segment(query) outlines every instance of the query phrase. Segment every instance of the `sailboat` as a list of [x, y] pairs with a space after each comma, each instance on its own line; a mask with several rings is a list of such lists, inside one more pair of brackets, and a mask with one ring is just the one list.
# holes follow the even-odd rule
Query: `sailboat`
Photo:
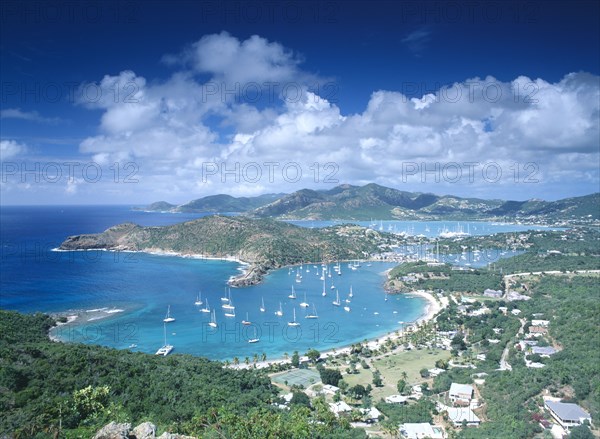
[[279, 304], [279, 308], [275, 313], [275, 315], [279, 316], [283, 316], [283, 314], [281, 302]]
[[163, 324], [164, 328], [163, 327], [164, 335], [164, 345], [160, 348], [159, 348], [155, 354], [156, 355], [166, 356], [167, 355], [172, 351], [174, 347], [171, 345], [167, 344], [166, 331], [166, 323]]
[[204, 305], [203, 304], [203, 302], [201, 298], [201, 292], [199, 292], [197, 296], [196, 301], [193, 303], [198, 306]]
[[324, 297], [327, 295], [326, 290], [326, 282], [324, 278], [323, 282], [323, 286], [322, 295]]
[[313, 309], [311, 314], [309, 314], [305, 315], [305, 318], [308, 319], [317, 319], [318, 317], [315, 304], [313, 302]]
[[288, 322], [288, 326], [298, 326], [301, 324], [296, 321], [296, 312], [294, 307], [293, 312], [293, 320], [290, 322]]
[[258, 336], [257, 338], [256, 327], [254, 327], [254, 334], [253, 338], [248, 340], [248, 343], [257, 343], [259, 340]]
[[288, 298], [292, 299], [296, 299], [296, 295], [295, 292], [294, 287], [292, 284], [292, 289], [290, 295], [289, 293]]
[[388, 292], [386, 291], [385, 295], [385, 299], [383, 300], [388, 301]]
[[349, 306], [344, 306], [344, 308], [343, 308], [346, 312], [350, 312], [350, 310], [351, 310]]
[[340, 306], [341, 304], [339, 296], [339, 292], [340, 291], [336, 290], [336, 300], [331, 303], [336, 306]]
[[232, 303], [231, 294], [231, 290], [229, 289], [227, 300], [227, 302], [222, 305], [223, 310], [224, 309], [231, 310], [235, 310], [235, 308]]
[[309, 305], [306, 301], [306, 292], [304, 292], [304, 300], [303, 302], [299, 304], [299, 306], [305, 308], [309, 307]]
[[221, 301], [224, 302], [229, 302], [230, 295], [230, 293], [228, 297], [227, 295], [221, 297]]
[[200, 312], [206, 313], [210, 313], [210, 311], [211, 311], [209, 306], [208, 299], [206, 299], [205, 307], [200, 309]]
[[225, 317], [234, 317], [236, 316], [235, 312], [235, 308], [232, 303], [230, 298], [230, 305], [227, 309], [224, 314]]
[[352, 286], [350, 286], [350, 291], [348, 297], [351, 298], [353, 297], [353, 293]]
[[213, 309], [211, 316], [211, 321], [207, 324], [210, 326], [214, 328], [218, 327], [217, 326], [215, 310]]
[[246, 319], [241, 322], [244, 325], [249, 325], [252, 323], [249, 321], [248, 312], [246, 312]]
[[265, 312], [266, 310], [264, 303], [264, 298], [261, 298], [261, 303], [260, 312]]
[[170, 306], [169, 304], [166, 316], [163, 320], [163, 322], [168, 323], [175, 321], [175, 317], [174, 319], [170, 314]]

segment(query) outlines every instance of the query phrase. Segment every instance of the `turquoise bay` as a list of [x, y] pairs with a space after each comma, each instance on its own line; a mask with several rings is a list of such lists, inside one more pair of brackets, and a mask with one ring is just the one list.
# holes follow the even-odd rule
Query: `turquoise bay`
[[[295, 351], [304, 352], [311, 347], [324, 350], [379, 336], [398, 329], [402, 322], [414, 321], [424, 313], [424, 299], [393, 295], [386, 301], [382, 286], [385, 279], [383, 273], [395, 264], [375, 262], [352, 271], [345, 263], [341, 264], [342, 276], [326, 277], [326, 297], [322, 296], [321, 266], [303, 266], [301, 283], [295, 281], [295, 270], [282, 269], [269, 274], [261, 285], [240, 289], [231, 289], [236, 318], [226, 318], [221, 307], [227, 280], [238, 272], [240, 265], [234, 262], [131, 253], [95, 252], [52, 252], [67, 235], [99, 232], [115, 224], [128, 221], [144, 225], [165, 225], [204, 216], [200, 214], [167, 214], [132, 211], [128, 206], [55, 206], [51, 207], [3, 207], [1, 213], [2, 275], [0, 279], [0, 307], [25, 312], [53, 312], [80, 315], [74, 324], [59, 327], [53, 334], [62, 340], [98, 344], [126, 349], [133, 344], [135, 350], [152, 353], [163, 344], [163, 319], [169, 304], [175, 321], [167, 325], [167, 337], [177, 353], [189, 353], [219, 360], [267, 355], [271, 360]], [[527, 226], [484, 223], [461, 223], [461, 227], [490, 233], [525, 230]], [[435, 235], [443, 225], [437, 223], [383, 222], [383, 228], [396, 227], [396, 231], [429, 230]], [[208, 326], [209, 314], [200, 312], [194, 304], [198, 291], [215, 311], [218, 326], [216, 330]], [[306, 302], [315, 305], [319, 319], [305, 319], [305, 309], [300, 307], [306, 293]], [[331, 288], [332, 283], [338, 288], [342, 305], [338, 308], [332, 304], [336, 290]], [[294, 308], [299, 327], [290, 327]], [[260, 342], [252, 344], [246, 340], [254, 337], [254, 327]], [[351, 285], [354, 293], [350, 303], [345, 303]], [[298, 299], [288, 299], [293, 284]], [[280, 301], [284, 316], [275, 316]], [[247, 314], [252, 325], [241, 325]], [[266, 312], [258, 310], [264, 297]], [[324, 226], [308, 222], [304, 226]], [[350, 312], [344, 311], [343, 306], [350, 306]], [[455, 227], [449, 221], [447, 228]]]

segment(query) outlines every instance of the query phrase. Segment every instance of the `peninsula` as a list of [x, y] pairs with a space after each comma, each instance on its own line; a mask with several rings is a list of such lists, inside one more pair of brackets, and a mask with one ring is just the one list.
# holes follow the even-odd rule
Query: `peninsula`
[[184, 256], [231, 259], [250, 265], [245, 272], [231, 279], [230, 286], [243, 286], [257, 284], [268, 271], [288, 265], [340, 260], [361, 259], [390, 250], [390, 246], [399, 242], [397, 236], [353, 225], [340, 225], [319, 229], [304, 228], [283, 222], [269, 219], [252, 219], [245, 217], [232, 217], [215, 215], [169, 226], [155, 227], [143, 227], [129, 222], [114, 226], [101, 233], [69, 236], [60, 246], [58, 250], [88, 250], [135, 251], [151, 253], [165, 253]]

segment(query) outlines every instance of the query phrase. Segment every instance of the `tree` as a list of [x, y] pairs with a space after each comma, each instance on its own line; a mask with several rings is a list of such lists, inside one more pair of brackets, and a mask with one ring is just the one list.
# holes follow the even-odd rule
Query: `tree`
[[375, 385], [377, 387], [381, 387], [383, 386], [383, 382], [379, 371], [374, 371], [373, 374], [373, 385]]
[[309, 408], [310, 408], [310, 398], [303, 392], [294, 392], [291, 400], [290, 401], [290, 405], [298, 405], [305, 406]]
[[292, 366], [298, 368], [300, 363], [298, 351], [294, 351], [291, 361]]
[[358, 384], [354, 386], [350, 388], [349, 388], [348, 392], [350, 396], [356, 399], [361, 399], [367, 394], [366, 389], [365, 387], [360, 384]]
[[430, 374], [427, 368], [422, 368], [419, 372], [421, 377], [424, 378], [428, 378]]
[[237, 356], [233, 358], [233, 364], [235, 365], [239, 365], [239, 359]]
[[438, 368], [446, 370], [448, 367], [448, 361], [443, 359], [438, 359], [435, 363], [435, 367]]
[[92, 416], [92, 417], [98, 415], [107, 406], [109, 397], [110, 389], [108, 386], [103, 386], [97, 387], [87, 386], [87, 387], [73, 392], [73, 399], [76, 411], [78, 412], [82, 419]]
[[317, 362], [320, 357], [320, 353], [318, 350], [310, 348], [306, 354], [309, 359], [313, 364]]
[[349, 384], [344, 380], [342, 379], [338, 381], [338, 385], [337, 385], [342, 393], [344, 393], [348, 390], [349, 386]]
[[408, 386], [405, 380], [401, 379], [400, 379], [397, 384], [397, 389], [400, 394], [402, 394], [406, 391], [408, 390]]
[[587, 425], [581, 425], [571, 429], [571, 432], [569, 436], [568, 435], [569, 439], [594, 439], [594, 436]]
[[323, 384], [327, 384], [339, 387], [339, 383], [342, 378], [342, 376], [338, 369], [334, 369], [323, 368], [319, 370], [321, 379]]

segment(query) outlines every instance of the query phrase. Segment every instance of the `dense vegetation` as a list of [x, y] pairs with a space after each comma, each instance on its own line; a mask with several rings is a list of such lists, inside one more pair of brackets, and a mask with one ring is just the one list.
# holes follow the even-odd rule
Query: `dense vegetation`
[[[495, 272], [485, 269], [452, 270], [452, 267], [448, 264], [436, 266], [431, 266], [424, 262], [423, 261], [402, 264], [394, 268], [390, 273], [389, 277], [392, 281], [390, 287], [402, 290], [418, 289], [481, 293], [487, 288], [498, 289], [502, 289], [502, 277], [499, 272]], [[401, 281], [403, 276], [409, 276], [417, 280], [413, 282]]]
[[348, 430], [348, 424], [339, 424], [322, 405], [316, 403], [313, 408], [295, 407], [289, 412], [273, 408], [270, 404], [278, 399], [268, 377], [262, 372], [253, 370], [239, 371], [223, 368], [220, 363], [185, 355], [172, 355], [167, 358], [94, 346], [50, 342], [45, 333], [54, 323], [46, 314], [24, 315], [0, 310], [0, 434], [12, 434], [16, 437], [53, 437], [62, 422], [62, 432], [68, 437], [90, 437], [103, 425], [111, 421], [135, 423], [150, 420], [164, 430], [210, 437], [248, 438], [255, 437], [363, 437], [365, 432]]
[[494, 310], [490, 315], [474, 318], [464, 316], [455, 317], [447, 310], [442, 313], [438, 321], [440, 325], [462, 326], [469, 334], [470, 342], [476, 343], [493, 328], [498, 327], [504, 330], [501, 342], [494, 346], [496, 353], [488, 352], [487, 361], [480, 364], [477, 370], [453, 368], [435, 378], [433, 388], [436, 393], [447, 390], [452, 382], [472, 383], [473, 373], [484, 372], [489, 374], [482, 389], [482, 396], [485, 403], [485, 421], [478, 429], [467, 429], [460, 432], [460, 437], [472, 439], [496, 437], [529, 438], [541, 430], [535, 419], [543, 416], [541, 395], [545, 389], [567, 401], [577, 402], [589, 411], [594, 419], [600, 418], [600, 362], [598, 320], [600, 305], [598, 289], [598, 277], [588, 276], [546, 276], [528, 282], [532, 300], [518, 304], [524, 316], [530, 318], [533, 314], [542, 313], [544, 318], [550, 320], [550, 336], [560, 344], [562, 350], [545, 361], [546, 367], [542, 369], [530, 369], [525, 366], [522, 354], [512, 349], [509, 358], [513, 371], [496, 371], [499, 352], [506, 344], [514, 341], [511, 335], [517, 332], [518, 323], [515, 318], [507, 317], [503, 318], [494, 311], [503, 302], [487, 303]]

